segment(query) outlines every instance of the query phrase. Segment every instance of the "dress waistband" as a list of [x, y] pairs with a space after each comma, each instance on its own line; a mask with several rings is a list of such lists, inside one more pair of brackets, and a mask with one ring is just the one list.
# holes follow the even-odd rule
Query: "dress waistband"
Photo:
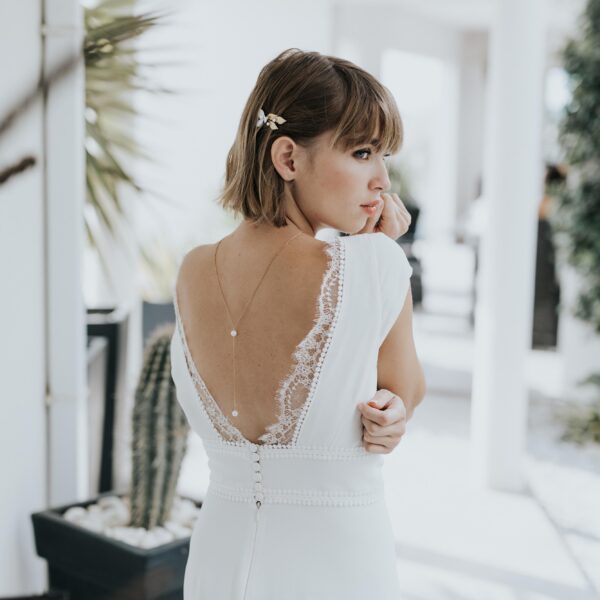
[[269, 504], [294, 504], [324, 506], [356, 506], [370, 504], [382, 499], [385, 492], [381, 470], [382, 456], [367, 452], [362, 446], [350, 448], [268, 446], [252, 444], [245, 446], [231, 446], [205, 440], [204, 444], [209, 460], [210, 480], [207, 492], [219, 497], [238, 502]]

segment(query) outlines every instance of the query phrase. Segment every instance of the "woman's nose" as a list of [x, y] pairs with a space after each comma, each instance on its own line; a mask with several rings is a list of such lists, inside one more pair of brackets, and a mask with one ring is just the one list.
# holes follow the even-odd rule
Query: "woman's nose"
[[377, 166], [377, 171], [374, 177], [374, 181], [373, 182], [375, 187], [384, 191], [390, 188], [391, 182], [389, 176], [387, 167], [382, 158], [380, 162], [379, 160]]

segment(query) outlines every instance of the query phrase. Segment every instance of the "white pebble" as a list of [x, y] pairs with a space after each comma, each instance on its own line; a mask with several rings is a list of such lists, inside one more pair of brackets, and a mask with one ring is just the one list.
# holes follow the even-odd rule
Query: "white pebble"
[[128, 524], [129, 520], [129, 514], [127, 510], [123, 505], [119, 507], [112, 507], [104, 510], [103, 515], [103, 521], [107, 527], [123, 526]]
[[148, 531], [144, 537], [140, 541], [140, 547], [145, 548], [152, 548], [161, 544], [157, 539], [156, 535], [152, 531]]
[[172, 533], [163, 527], [156, 527], [152, 530], [157, 540], [161, 544], [168, 543], [173, 541], [174, 537]]
[[190, 536], [195, 522], [201, 510], [192, 501], [176, 496], [174, 500], [170, 518], [162, 527], [156, 527], [149, 531], [141, 527], [130, 527], [130, 504], [129, 497], [107, 496], [99, 499], [97, 504], [89, 505], [87, 510], [82, 507], [71, 507], [63, 515], [65, 519], [97, 533], [103, 533], [109, 537], [140, 548], [153, 548], [171, 542], [176, 539], [182, 539]]
[[87, 512], [85, 508], [79, 506], [75, 506], [68, 509], [62, 516], [68, 521], [78, 523], [83, 519], [87, 517]]
[[191, 528], [183, 526], [179, 524], [170, 521], [165, 523], [165, 528], [172, 533], [173, 533], [174, 537], [178, 539], [188, 537], [191, 535]]

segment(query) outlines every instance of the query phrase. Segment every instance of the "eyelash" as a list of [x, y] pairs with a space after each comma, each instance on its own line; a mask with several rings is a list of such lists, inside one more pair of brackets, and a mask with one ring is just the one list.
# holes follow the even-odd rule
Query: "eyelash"
[[[373, 154], [371, 153], [373, 152], [369, 149], [361, 149], [354, 152], [355, 156], [357, 154], [367, 153], [369, 155]], [[384, 158], [387, 158], [391, 156], [389, 153], [388, 154], [384, 154]]]

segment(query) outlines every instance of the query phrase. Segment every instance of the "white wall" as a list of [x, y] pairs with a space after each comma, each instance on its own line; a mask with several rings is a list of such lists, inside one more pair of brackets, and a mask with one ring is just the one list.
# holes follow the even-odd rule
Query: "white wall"
[[[0, 317], [3, 342], [0, 346], [0, 377], [2, 381], [2, 417], [0, 421], [0, 457], [2, 490], [0, 501], [0, 596], [43, 591], [45, 575], [45, 562], [36, 558], [30, 513], [46, 508], [46, 436], [45, 423], [44, 286], [43, 145], [43, 117], [41, 103], [37, 104], [0, 142], [0, 165], [4, 167], [27, 154], [33, 154], [38, 162], [36, 167], [15, 178], [0, 188]], [[9, 106], [38, 79], [41, 61], [40, 20], [40, 3], [35, 1], [21, 2], [2, 1], [0, 7], [0, 115], [4, 115]]]

